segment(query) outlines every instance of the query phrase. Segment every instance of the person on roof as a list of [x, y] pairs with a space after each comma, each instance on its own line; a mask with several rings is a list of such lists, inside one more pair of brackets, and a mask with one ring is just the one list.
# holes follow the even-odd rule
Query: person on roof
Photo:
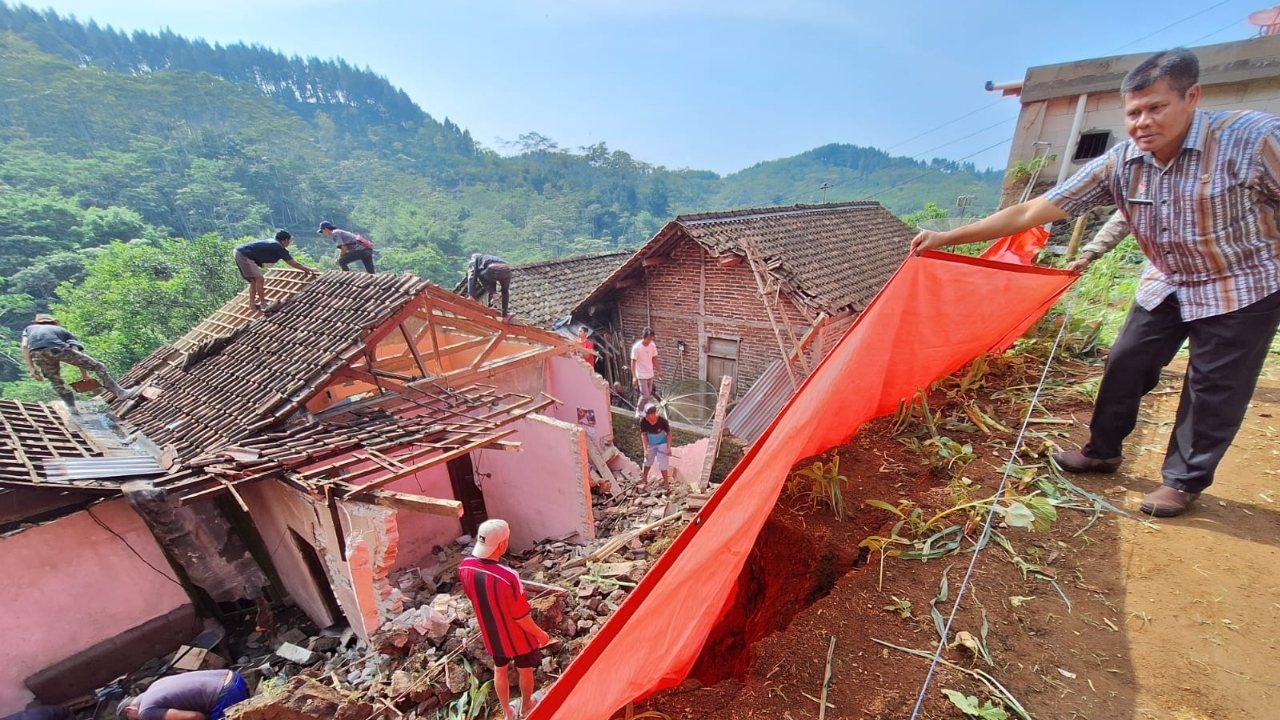
[[333, 222], [323, 221], [316, 232], [325, 236], [334, 241], [338, 255], [337, 264], [343, 272], [350, 270], [349, 265], [357, 261], [363, 264], [366, 271], [371, 274], [375, 272], [374, 261], [374, 248], [372, 242], [361, 234], [338, 228]]
[[223, 720], [226, 709], [247, 699], [250, 695], [244, 679], [238, 672], [223, 669], [186, 672], [182, 674], [160, 678], [150, 685], [146, 691], [137, 696], [127, 696], [118, 704], [115, 715], [116, 720]]
[[[1074, 472], [1114, 473], [1122, 463], [1122, 443], [1135, 427], [1142, 397], [1157, 386], [1162, 370], [1188, 340], [1190, 353], [1179, 406], [1162, 469], [1163, 485], [1142, 498], [1141, 511], [1158, 517], [1184, 514], [1214, 480], [1215, 471], [1239, 430], [1280, 320], [1280, 116], [1258, 111], [1204, 111], [1197, 108], [1201, 93], [1198, 58], [1181, 47], [1148, 57], [1124, 77], [1121, 87], [1128, 140], [1118, 144], [1041, 197], [1002, 210], [980, 221], [946, 232], [921, 231], [911, 242], [912, 253], [952, 245], [993, 239], [1114, 203], [1147, 258], [1133, 306], [1109, 353], [1095, 403], [1088, 444], [1053, 457], [1062, 468]], [[1080, 272], [1125, 236], [1118, 220], [1068, 268]]]
[[650, 403], [644, 407], [644, 413], [639, 422], [639, 426], [644, 454], [644, 460], [641, 477], [641, 485], [647, 484], [650, 468], [656, 465], [660, 473], [665, 491], [670, 491], [670, 479], [669, 462], [671, 449], [670, 438], [670, 425], [668, 420], [659, 414], [657, 405]]
[[477, 253], [472, 254], [468, 262], [464, 292], [472, 299], [479, 301], [482, 296], [487, 296], [487, 305], [492, 308], [499, 286], [501, 287], [501, 312], [504, 319], [509, 318], [509, 289], [512, 277], [509, 265], [499, 257]]
[[[471, 557], [461, 561], [458, 570], [460, 581], [473, 606], [486, 650], [492, 656], [494, 667], [494, 687], [507, 720], [515, 720], [531, 711], [534, 703], [534, 669], [540, 664], [542, 648], [549, 644], [549, 635], [538, 626], [530, 615], [531, 609], [518, 574], [498, 561], [509, 547], [510, 527], [504, 520], [490, 519], [480, 524]], [[521, 696], [519, 713], [511, 705], [509, 669], [511, 663], [516, 665]]]
[[288, 249], [293, 236], [285, 230], [279, 230], [272, 239], [266, 239], [242, 244], [235, 249], [234, 258], [240, 274], [249, 284], [250, 305], [261, 311], [265, 308], [265, 280], [261, 267], [283, 261], [290, 266], [311, 274], [319, 274], [316, 270], [294, 260]]
[[20, 345], [25, 363], [32, 379], [38, 381], [43, 379], [49, 382], [58, 396], [73, 415], [77, 412], [75, 393], [61, 376], [61, 364], [65, 363], [79, 368], [84, 372], [91, 372], [97, 375], [105, 388], [121, 400], [132, 396], [132, 391], [121, 387], [112, 377], [104, 364], [84, 352], [83, 346], [71, 332], [62, 327], [52, 315], [42, 313], [35, 315], [32, 323], [25, 328], [22, 334]]

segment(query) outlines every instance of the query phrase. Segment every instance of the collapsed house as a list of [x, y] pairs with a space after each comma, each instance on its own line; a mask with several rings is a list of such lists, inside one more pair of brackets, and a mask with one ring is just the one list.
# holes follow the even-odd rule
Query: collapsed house
[[[277, 271], [267, 275], [267, 297], [275, 305], [265, 317], [251, 310], [243, 293], [171, 345], [159, 347], [124, 378], [141, 392], [111, 404], [111, 412], [71, 420], [40, 404], [5, 403], [2, 442], [15, 452], [0, 462], [0, 505], [10, 533], [0, 538], [0, 566], [25, 582], [19, 597], [5, 603], [3, 623], [19, 640], [0, 651], [0, 713], [19, 709], [33, 697], [53, 704], [85, 692], [192, 637], [199, 607], [251, 602], [265, 593], [288, 596], [321, 628], [345, 621], [363, 639], [403, 609], [390, 573], [435, 562], [435, 548], [452, 544], [491, 515], [510, 521], [515, 552], [547, 539], [585, 543], [593, 538], [591, 459], [613, 440], [607, 385], [572, 353], [573, 343], [539, 328], [504, 323], [496, 315], [413, 276], [334, 272], [313, 279], [297, 271]], [[51, 674], [62, 679], [54, 688], [40, 681]]]
[[722, 378], [731, 376], [737, 405], [726, 426], [733, 435], [748, 441], [756, 439], [819, 360], [826, 355], [901, 263], [914, 231], [875, 201], [747, 209], [679, 216], [665, 225], [654, 237], [577, 302], [573, 317], [600, 330], [610, 340], [604, 347], [607, 379], [631, 386], [627, 354], [644, 327], [654, 328], [662, 371], [668, 382], [702, 384], [708, 418]]

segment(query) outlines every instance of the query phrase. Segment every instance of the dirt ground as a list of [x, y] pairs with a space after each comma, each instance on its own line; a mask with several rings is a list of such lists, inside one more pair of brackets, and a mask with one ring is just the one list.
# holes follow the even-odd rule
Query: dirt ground
[[[1177, 402], [1182, 369], [1171, 367], [1161, 387], [1147, 399], [1138, 429], [1126, 444], [1126, 463], [1117, 475], [1069, 476], [1084, 491], [1130, 514], [1091, 511], [1092, 500], [1065, 497], [1049, 533], [1000, 527], [1009, 549], [993, 542], [980, 554], [971, 587], [951, 628], [984, 639], [991, 665], [961, 646], [945, 651], [943, 658], [964, 669], [989, 672], [1036, 720], [1124, 718], [1187, 720], [1279, 717], [1280, 671], [1280, 582], [1274, 575], [1280, 541], [1280, 429], [1280, 357], [1273, 356], [1241, 430], [1213, 485], [1189, 516], [1152, 522], [1137, 517], [1138, 500], [1155, 485]], [[888, 536], [898, 517], [864, 503], [871, 498], [895, 505], [908, 499], [930, 516], [967, 500], [989, 497], [999, 480], [1013, 433], [939, 430], [960, 443], [971, 443], [977, 457], [959, 473], [972, 482], [947, 485], [954, 472], [927, 464], [895, 437], [894, 419], [882, 419], [865, 428], [840, 454], [840, 472], [848, 476], [845, 519], [813, 506], [803, 494], [786, 494], [766, 527], [743, 576], [735, 609], [713, 636], [690, 681], [636, 706], [673, 718], [817, 718], [830, 639], [836, 638], [826, 718], [909, 719], [929, 663], [901, 649], [933, 652], [939, 637], [930, 609], [945, 575], [949, 600], [936, 605], [945, 618], [969, 562], [978, 527], [967, 526], [961, 552], [927, 562], [891, 557], [884, 562], [883, 587], [879, 587], [880, 554], [858, 547], [870, 535]], [[1046, 438], [1070, 449], [1086, 437], [1090, 403], [1081, 393], [1057, 392], [1043, 401], [1024, 467], [1042, 464]], [[1035, 382], [1029, 362], [989, 374], [985, 386], [969, 393], [989, 415], [1014, 428], [1027, 400], [1008, 389]], [[948, 688], [987, 702], [993, 694], [970, 675], [943, 664], [928, 689], [920, 718], [966, 718], [941, 692]], [[1057, 385], [1086, 387], [1099, 368], [1075, 365]], [[936, 391], [929, 396], [936, 417], [958, 416], [956, 403]], [[936, 527], [965, 517], [956, 511]]]

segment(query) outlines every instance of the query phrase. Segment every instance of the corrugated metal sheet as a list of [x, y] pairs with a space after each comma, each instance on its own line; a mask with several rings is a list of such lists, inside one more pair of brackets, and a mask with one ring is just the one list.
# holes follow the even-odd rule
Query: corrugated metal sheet
[[742, 440], [753, 443], [764, 431], [795, 392], [795, 388], [781, 360], [776, 360], [770, 364], [747, 392], [726, 417], [726, 428], [730, 434]]
[[51, 482], [72, 482], [108, 478], [122, 478], [132, 476], [147, 476], [164, 474], [165, 470], [153, 457], [138, 455], [134, 456], [79, 458], [56, 458], [47, 460], [43, 463], [44, 479]]

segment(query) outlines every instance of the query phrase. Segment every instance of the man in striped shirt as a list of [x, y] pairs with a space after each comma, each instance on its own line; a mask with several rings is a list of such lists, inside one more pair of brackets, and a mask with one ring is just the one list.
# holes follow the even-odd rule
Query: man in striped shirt
[[517, 720], [511, 704], [508, 668], [512, 661], [516, 665], [521, 693], [521, 714], [527, 714], [532, 708], [534, 669], [541, 660], [540, 649], [548, 643], [550, 637], [530, 617], [531, 610], [518, 575], [510, 568], [497, 562], [509, 547], [510, 527], [504, 520], [492, 519], [480, 524], [477, 533], [477, 541], [470, 557], [458, 565], [460, 581], [474, 608], [486, 649], [494, 660], [494, 686], [507, 720]]
[[[1153, 55], [1125, 76], [1121, 89], [1129, 138], [1041, 197], [1000, 211], [983, 220], [945, 233], [922, 232], [912, 241], [912, 252], [992, 239], [1081, 213], [1095, 206], [1115, 204], [1147, 258], [1135, 303], [1109, 355], [1096, 401], [1089, 442], [1081, 449], [1054, 456], [1061, 467], [1073, 472], [1114, 472], [1121, 464], [1122, 441], [1135, 427], [1141, 398], [1157, 385], [1161, 370], [1189, 339], [1190, 357], [1177, 415], [1162, 471], [1164, 485], [1143, 498], [1142, 511], [1159, 517], [1183, 514], [1214, 479], [1215, 470], [1239, 428], [1280, 320], [1280, 117], [1257, 111], [1199, 111], [1199, 63], [1191, 51], [1177, 49]], [[1080, 271], [1119, 240], [1120, 221], [1114, 222], [1108, 239], [1090, 248], [1069, 269]]]

